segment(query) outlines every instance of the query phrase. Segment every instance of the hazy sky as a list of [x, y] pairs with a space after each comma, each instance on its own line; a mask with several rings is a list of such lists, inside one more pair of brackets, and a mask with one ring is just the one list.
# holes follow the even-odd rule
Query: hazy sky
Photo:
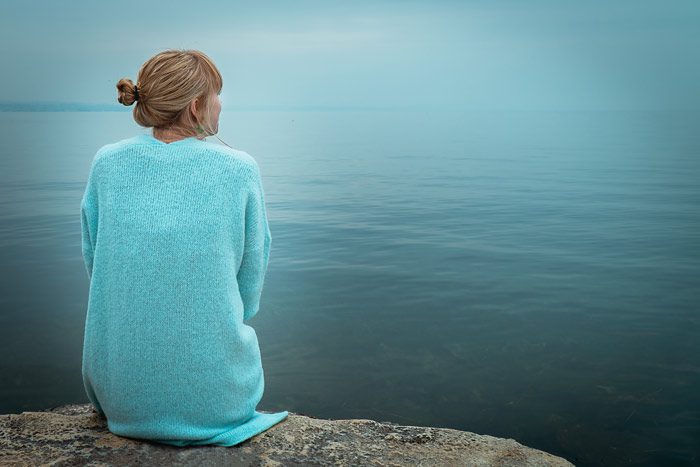
[[223, 108], [254, 105], [309, 106], [403, 106], [491, 109], [619, 109], [700, 108], [700, 0], [510, 1], [293, 1], [257, 2], [211, 1], [59, 1], [1, 0], [0, 28], [3, 68], [0, 101], [71, 101], [89, 103], [116, 103], [116, 83], [122, 76], [135, 80], [142, 62], [166, 48], [195, 48], [206, 52], [220, 68], [224, 79]]

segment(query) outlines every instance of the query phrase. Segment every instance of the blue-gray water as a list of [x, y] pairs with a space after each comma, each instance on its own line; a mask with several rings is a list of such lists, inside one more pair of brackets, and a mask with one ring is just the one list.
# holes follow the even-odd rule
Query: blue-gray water
[[[273, 242], [260, 313], [252, 322], [259, 335], [266, 377], [262, 410], [284, 409], [324, 418], [369, 418], [405, 424], [448, 427], [508, 438], [565, 457], [578, 465], [688, 465], [700, 463], [700, 205], [700, 112], [483, 112], [397, 111], [241, 112], [222, 112], [220, 138], [256, 157], [262, 170]], [[0, 255], [3, 273], [0, 324], [1, 413], [12, 413], [86, 401], [79, 374], [88, 280], [81, 258], [79, 204], [92, 155], [101, 145], [141, 132], [128, 112], [0, 112]]]

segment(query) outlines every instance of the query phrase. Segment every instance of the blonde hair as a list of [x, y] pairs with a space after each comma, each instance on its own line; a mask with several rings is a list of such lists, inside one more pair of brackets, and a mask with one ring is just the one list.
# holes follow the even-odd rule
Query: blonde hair
[[[128, 106], [138, 102], [133, 111], [134, 120], [143, 127], [152, 127], [159, 130], [166, 130], [184, 137], [203, 133], [212, 134], [211, 123], [207, 121], [213, 97], [221, 92], [223, 84], [222, 76], [210, 58], [202, 52], [195, 50], [168, 49], [155, 55], [143, 64], [138, 73], [136, 85], [128, 78], [122, 78], [117, 82], [118, 102]], [[190, 103], [197, 98], [197, 116], [192, 114]], [[135, 85], [137, 86], [138, 99], [136, 99]]]

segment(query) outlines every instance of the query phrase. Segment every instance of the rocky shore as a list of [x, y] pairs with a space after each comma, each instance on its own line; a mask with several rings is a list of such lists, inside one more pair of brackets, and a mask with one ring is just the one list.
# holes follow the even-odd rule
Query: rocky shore
[[266, 466], [289, 465], [370, 465], [393, 466], [420, 465], [517, 466], [572, 466], [570, 462], [548, 453], [521, 445], [517, 441], [451, 429], [399, 425], [365, 419], [331, 420], [314, 418], [290, 412], [288, 418], [264, 432], [234, 447], [204, 446], [181, 448], [116, 436], [108, 431], [105, 419], [98, 416], [89, 405], [67, 405], [39, 412], [0, 415], [0, 465], [136, 465], [259, 465]]

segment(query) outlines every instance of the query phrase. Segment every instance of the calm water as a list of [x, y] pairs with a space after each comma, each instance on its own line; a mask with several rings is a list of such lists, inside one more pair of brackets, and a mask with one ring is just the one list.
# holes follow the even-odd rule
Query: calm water
[[[323, 418], [367, 418], [404, 424], [448, 427], [508, 438], [562, 456], [579, 465], [688, 465], [700, 463], [700, 147], [700, 112], [354, 112], [222, 112], [220, 138], [256, 157], [262, 170], [274, 243], [259, 315], [251, 322], [259, 335], [267, 383], [260, 410], [284, 409]], [[86, 401], [79, 369], [89, 281], [81, 259], [79, 204], [92, 155], [102, 145], [140, 132], [128, 113], [0, 113], [0, 254], [3, 273], [0, 324], [0, 412], [12, 413]]]

